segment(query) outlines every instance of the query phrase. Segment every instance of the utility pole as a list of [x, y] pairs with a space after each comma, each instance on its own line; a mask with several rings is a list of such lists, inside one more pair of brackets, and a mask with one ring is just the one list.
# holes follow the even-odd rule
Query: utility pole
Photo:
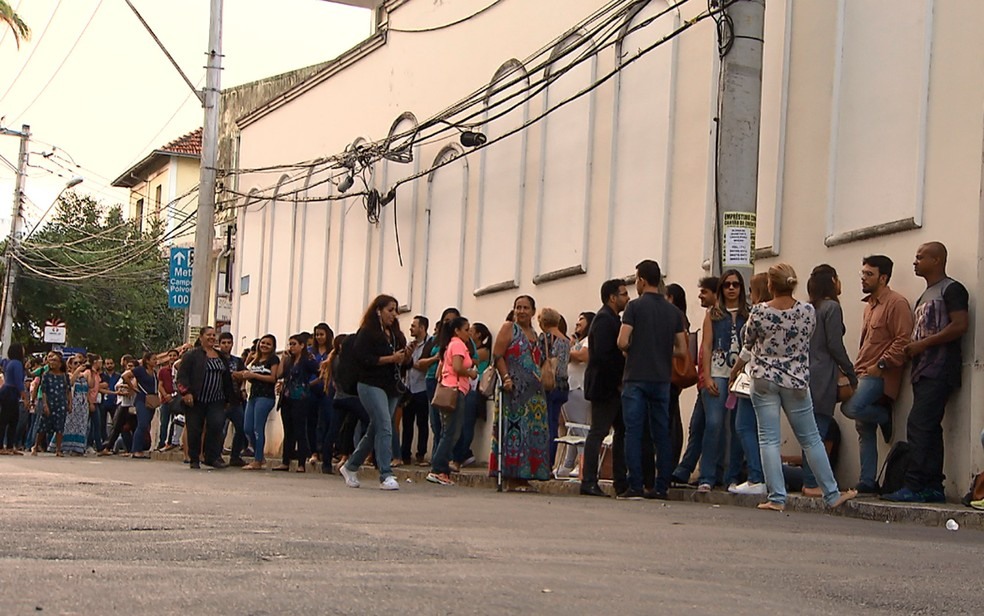
[[765, 0], [717, 0], [725, 6], [723, 16], [719, 18], [720, 47], [722, 51], [718, 119], [718, 143], [716, 167], [717, 215], [715, 273], [720, 274], [722, 269], [739, 269], [747, 286], [753, 272], [754, 237], [755, 233], [762, 75]]
[[20, 138], [20, 143], [17, 170], [11, 210], [11, 227], [6, 254], [6, 276], [3, 297], [2, 326], [0, 330], [0, 347], [5, 358], [11, 343], [17, 280], [20, 268], [18, 263], [14, 260], [13, 255], [19, 241], [21, 232], [23, 193], [28, 160], [28, 145], [30, 137], [30, 126], [25, 124], [20, 132], [0, 128], [0, 135], [16, 136]]
[[198, 329], [208, 323], [207, 314], [211, 281], [212, 260], [211, 256], [214, 239], [215, 194], [221, 76], [222, 51], [221, 47], [223, 0], [210, 0], [210, 19], [206, 81], [204, 96], [204, 118], [198, 210], [192, 278], [192, 286], [186, 333], [188, 340], [197, 336]]

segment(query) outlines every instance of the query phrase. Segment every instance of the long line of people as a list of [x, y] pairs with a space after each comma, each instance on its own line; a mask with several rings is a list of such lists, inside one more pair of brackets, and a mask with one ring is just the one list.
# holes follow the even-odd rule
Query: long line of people
[[[783, 510], [789, 478], [795, 474], [804, 495], [821, 497], [833, 508], [859, 494], [879, 494], [877, 432], [889, 443], [893, 434], [892, 406], [900, 391], [904, 365], [912, 363], [913, 406], [908, 417], [909, 464], [903, 487], [881, 498], [910, 502], [943, 502], [943, 441], [941, 423], [947, 399], [960, 382], [962, 337], [967, 328], [967, 290], [946, 274], [946, 247], [934, 241], [918, 247], [913, 270], [927, 282], [913, 312], [906, 299], [889, 287], [894, 262], [881, 254], [862, 259], [861, 284], [865, 305], [859, 351], [853, 363], [845, 347], [841, 279], [830, 265], [815, 266], [807, 283], [808, 303], [792, 297], [799, 281], [791, 265], [779, 264], [746, 282], [737, 269], [698, 281], [698, 299], [704, 312], [699, 345], [691, 345], [684, 288], [666, 284], [655, 260], [638, 263], [635, 280], [638, 297], [630, 302], [625, 280], [608, 280], [600, 287], [601, 308], [580, 314], [570, 337], [562, 314], [550, 307], [537, 311], [533, 297], [520, 295], [496, 333], [449, 307], [431, 331], [428, 317], [415, 315], [405, 336], [400, 327], [397, 298], [381, 294], [368, 305], [356, 333], [336, 336], [325, 322], [291, 337], [280, 355], [274, 335], [263, 335], [239, 358], [232, 353], [233, 334], [203, 327], [195, 344], [121, 359], [119, 373], [111, 358], [49, 353], [41, 366], [18, 344], [11, 345], [0, 391], [0, 454], [32, 453], [122, 455], [145, 460], [151, 450], [182, 448], [190, 468], [236, 466], [255, 472], [266, 468], [268, 417], [278, 407], [283, 429], [281, 460], [271, 470], [305, 472], [311, 464], [325, 473], [339, 472], [349, 487], [360, 487], [358, 471], [368, 460], [378, 468], [381, 489], [399, 490], [392, 468], [403, 465], [429, 466], [428, 482], [452, 486], [454, 472], [477, 462], [471, 448], [477, 421], [490, 405], [477, 391], [479, 375], [496, 373], [502, 394], [492, 421], [502, 412], [502, 431], [493, 430], [489, 468], [513, 491], [536, 491], [531, 481], [578, 476], [584, 495], [607, 496], [598, 484], [602, 445], [611, 432], [612, 480], [619, 499], [666, 498], [670, 485], [764, 496], [763, 509]], [[843, 415], [855, 421], [860, 443], [860, 476], [854, 490], [839, 491], [830, 462], [840, 435], [833, 414], [840, 401]], [[559, 451], [566, 409], [590, 405], [582, 456], [569, 446]], [[689, 363], [696, 365], [698, 392], [685, 449], [679, 401]], [[780, 408], [786, 414], [803, 454], [784, 458], [780, 453]], [[159, 409], [160, 427], [155, 446], [151, 439], [151, 423]], [[447, 407], [434, 404], [439, 391], [455, 400]], [[231, 428], [231, 447], [222, 451]]]

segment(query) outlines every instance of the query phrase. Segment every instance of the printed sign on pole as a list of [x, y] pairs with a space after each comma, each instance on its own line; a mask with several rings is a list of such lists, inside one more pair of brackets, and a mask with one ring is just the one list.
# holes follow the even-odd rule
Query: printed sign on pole
[[192, 248], [184, 247], [171, 247], [170, 252], [169, 269], [168, 306], [173, 309], [188, 309], [190, 305], [190, 300], [192, 281]]

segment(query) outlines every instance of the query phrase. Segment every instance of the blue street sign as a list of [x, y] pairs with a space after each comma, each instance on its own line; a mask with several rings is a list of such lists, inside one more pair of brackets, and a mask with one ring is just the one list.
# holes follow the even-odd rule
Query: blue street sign
[[169, 307], [173, 309], [188, 309], [190, 305], [190, 299], [192, 283], [192, 248], [170, 247], [168, 298]]

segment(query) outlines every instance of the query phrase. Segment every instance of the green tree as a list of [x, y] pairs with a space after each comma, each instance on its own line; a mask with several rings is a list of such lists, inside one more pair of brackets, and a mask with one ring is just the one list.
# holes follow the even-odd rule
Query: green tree
[[31, 31], [29, 27], [9, 4], [4, 0], [0, 0], [0, 22], [6, 23], [11, 29], [14, 35], [16, 44], [19, 50], [21, 40], [30, 41]]
[[183, 312], [169, 309], [167, 301], [167, 259], [162, 248], [163, 231], [159, 222], [152, 224], [149, 231], [141, 233], [134, 223], [124, 220], [120, 205], [114, 206], [104, 215], [102, 206], [90, 197], [69, 193], [60, 198], [56, 217], [21, 245], [17, 252], [22, 271], [15, 308], [14, 339], [28, 342], [31, 350], [41, 350], [41, 332], [47, 319], [58, 318], [67, 323], [68, 345], [85, 347], [90, 351], [119, 358], [120, 354], [163, 350], [175, 346], [182, 338]]

